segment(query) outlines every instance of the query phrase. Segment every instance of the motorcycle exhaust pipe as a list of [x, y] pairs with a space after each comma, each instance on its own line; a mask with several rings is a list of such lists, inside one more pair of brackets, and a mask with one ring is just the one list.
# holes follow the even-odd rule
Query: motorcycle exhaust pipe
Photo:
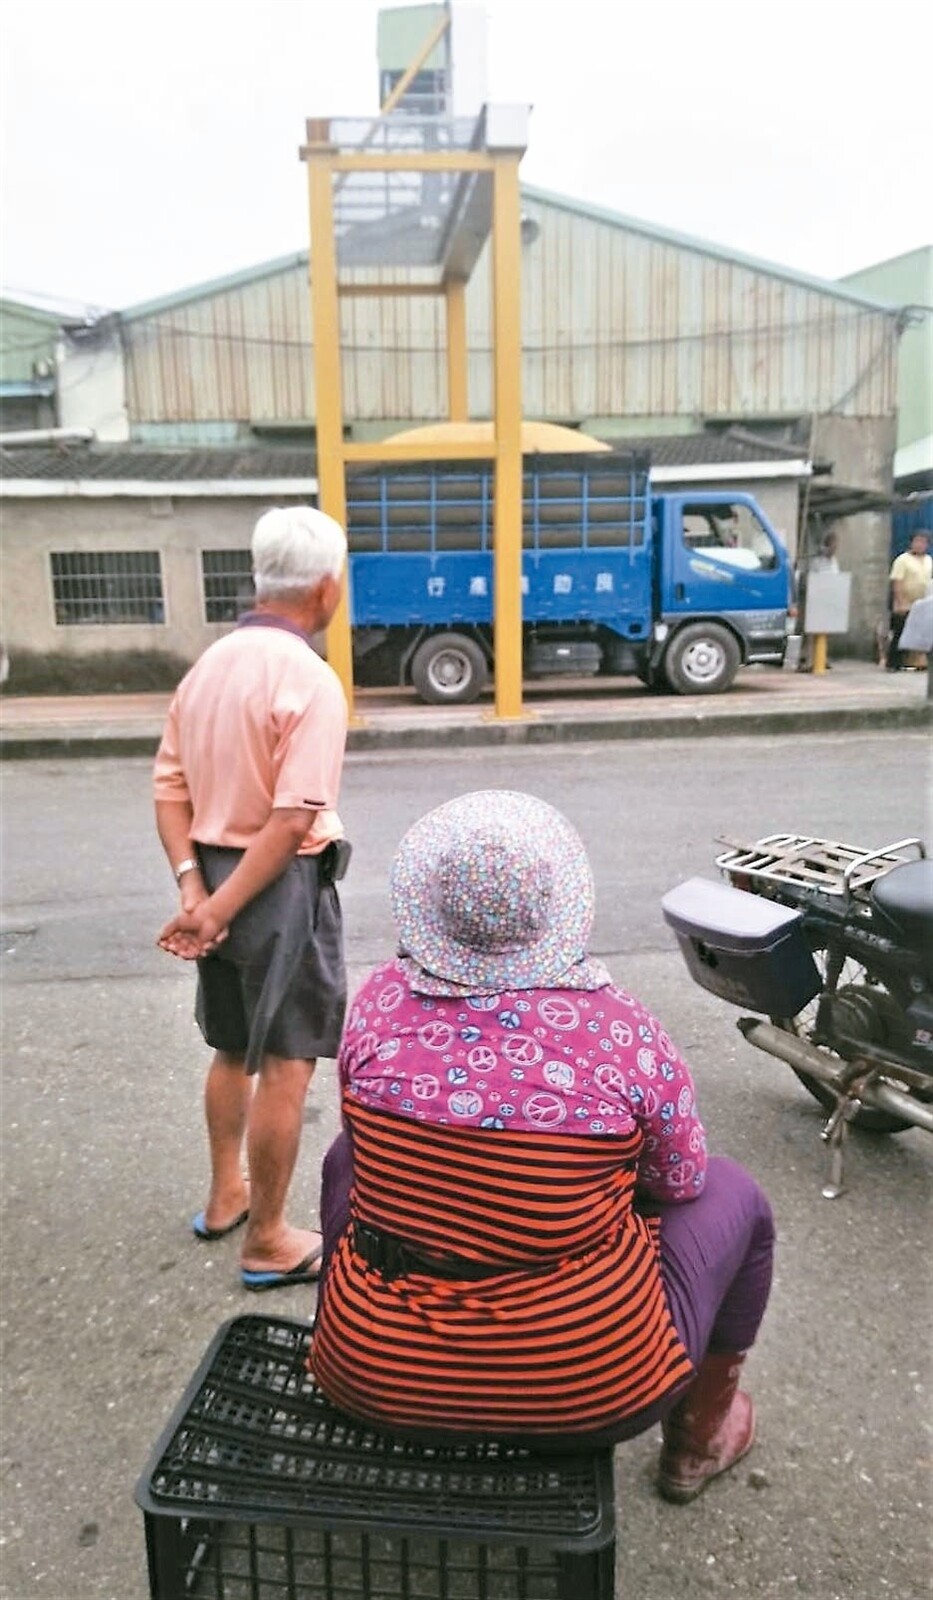
[[[832, 1066], [829, 1058], [809, 1043], [755, 1017], [742, 1017], [737, 1024], [744, 1037], [756, 1047], [798, 1069], [809, 1074], [830, 1089], [844, 1096], [847, 1091], [847, 1085], [843, 1074]], [[894, 1115], [928, 1132], [933, 1133], [933, 1106], [923, 1104], [887, 1082], [869, 1082], [859, 1088], [858, 1099], [865, 1106]]]

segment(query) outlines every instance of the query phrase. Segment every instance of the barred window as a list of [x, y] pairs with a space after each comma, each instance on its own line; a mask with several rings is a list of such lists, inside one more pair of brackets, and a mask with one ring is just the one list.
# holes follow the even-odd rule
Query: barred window
[[251, 554], [249, 549], [207, 550], [201, 552], [205, 621], [210, 623], [235, 621], [240, 614], [251, 607], [254, 597], [251, 566]]
[[158, 552], [142, 551], [111, 552], [89, 551], [51, 554], [51, 566], [55, 622], [63, 626], [83, 624], [165, 624], [165, 612], [160, 557]]

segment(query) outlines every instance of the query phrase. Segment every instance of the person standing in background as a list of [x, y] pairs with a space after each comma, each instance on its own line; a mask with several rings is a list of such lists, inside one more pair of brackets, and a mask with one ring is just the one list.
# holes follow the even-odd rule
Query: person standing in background
[[890, 570], [891, 600], [890, 631], [887, 658], [887, 671], [904, 671], [900, 640], [907, 616], [913, 603], [927, 594], [933, 581], [933, 559], [928, 552], [929, 536], [925, 530], [919, 530], [912, 535], [908, 549], [896, 557]]
[[[336, 1056], [345, 1012], [346, 983], [340, 910], [335, 884], [345, 867], [348, 848], [336, 808], [346, 739], [347, 705], [338, 677], [310, 646], [311, 636], [330, 622], [339, 600], [347, 546], [343, 528], [320, 511], [301, 506], [269, 511], [257, 522], [251, 546], [257, 605], [195, 663], [175, 692], [155, 765], [154, 792], [158, 833], [181, 893], [181, 908], [158, 935], [161, 948], [198, 964], [197, 1022], [214, 1053], [204, 1094], [212, 1173], [207, 1205], [191, 1222], [196, 1238], [211, 1243], [245, 1224], [240, 1270], [244, 1288], [257, 1291], [313, 1281], [319, 1271], [321, 1236], [285, 1222], [285, 1202], [298, 1153], [306, 1094], [318, 1055]], [[249, 1181], [240, 1167], [244, 1140]]]

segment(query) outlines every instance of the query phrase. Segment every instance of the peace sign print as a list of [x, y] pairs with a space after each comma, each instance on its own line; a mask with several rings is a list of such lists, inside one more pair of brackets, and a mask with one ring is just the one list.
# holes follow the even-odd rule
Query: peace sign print
[[678, 1098], [677, 1106], [678, 1112], [681, 1117], [687, 1117], [691, 1113], [693, 1101], [693, 1095], [690, 1087], [685, 1085], [682, 1089]]
[[463, 1118], [477, 1116], [483, 1111], [483, 1098], [473, 1090], [465, 1089], [459, 1089], [449, 1096], [447, 1102], [450, 1112], [455, 1116]]
[[378, 1048], [376, 1052], [377, 1059], [381, 1061], [388, 1061], [394, 1058], [399, 1052], [401, 1048], [401, 1041], [397, 1038], [392, 1038], [383, 1042]]
[[357, 1060], [361, 1062], [376, 1054], [380, 1042], [376, 1033], [368, 1032], [354, 1043], [354, 1053]]
[[558, 1096], [540, 1091], [529, 1096], [522, 1105], [522, 1113], [529, 1122], [538, 1127], [549, 1129], [560, 1125], [567, 1116], [567, 1105]]
[[565, 1030], [575, 1028], [580, 1023], [580, 1014], [577, 1006], [565, 998], [558, 996], [549, 996], [538, 1003], [538, 1014], [545, 1023], [554, 1028]]
[[477, 1046], [469, 1051], [466, 1058], [467, 1064], [471, 1069], [478, 1071], [493, 1071], [497, 1063], [496, 1053], [489, 1046]]
[[623, 1048], [630, 1046], [633, 1040], [633, 1032], [630, 1025], [620, 1020], [615, 1020], [611, 1023], [609, 1031], [611, 1038], [616, 1045]]
[[463, 1086], [469, 1082], [469, 1077], [466, 1069], [461, 1066], [451, 1066], [447, 1072], [447, 1082], [454, 1086]]
[[422, 1073], [414, 1076], [411, 1081], [412, 1092], [416, 1099], [424, 1101], [435, 1099], [440, 1093], [441, 1087], [439, 1079], [434, 1074]]
[[705, 1139], [702, 1129], [698, 1126], [694, 1126], [691, 1130], [688, 1142], [690, 1151], [695, 1154], [699, 1153], [705, 1146]]
[[417, 1034], [418, 1040], [428, 1049], [441, 1052], [449, 1048], [455, 1037], [454, 1030], [447, 1022], [435, 1021], [426, 1024], [419, 1028]]
[[488, 1012], [495, 1011], [499, 1005], [500, 1001], [500, 995], [490, 995], [488, 996], [475, 996], [468, 999], [466, 1003], [471, 1010], [482, 1012]]
[[605, 1093], [623, 1093], [626, 1089], [626, 1078], [622, 1069], [611, 1062], [607, 1061], [598, 1064], [595, 1070], [594, 1079], [599, 1088]]
[[475, 1025], [472, 1025], [461, 1028], [460, 1033], [460, 1038], [466, 1043], [474, 1043], [482, 1037], [481, 1029]]
[[502, 1055], [510, 1062], [516, 1065], [526, 1067], [533, 1066], [542, 1060], [544, 1052], [539, 1043], [528, 1034], [516, 1033], [507, 1037], [502, 1044]]
[[645, 1076], [652, 1077], [656, 1075], [657, 1069], [655, 1052], [649, 1048], [643, 1047], [637, 1051], [637, 1065]]
[[675, 1054], [673, 1043], [666, 1031], [661, 1030], [658, 1035], [658, 1045], [663, 1055], [669, 1057]]
[[396, 1009], [403, 1000], [405, 992], [403, 986], [398, 982], [391, 982], [384, 987], [377, 998], [377, 1007], [381, 1013], [388, 1013]]
[[575, 1070], [570, 1064], [556, 1060], [547, 1061], [543, 1069], [543, 1075], [546, 1082], [554, 1088], [571, 1089], [575, 1085]]

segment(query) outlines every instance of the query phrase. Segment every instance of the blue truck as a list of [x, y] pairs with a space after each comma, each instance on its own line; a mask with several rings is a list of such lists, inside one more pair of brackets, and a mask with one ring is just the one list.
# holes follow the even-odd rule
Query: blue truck
[[[635, 673], [648, 687], [706, 695], [727, 689], [742, 664], [783, 662], [793, 575], [784, 545], [753, 498], [737, 491], [654, 493], [647, 456], [612, 453], [526, 456], [523, 486], [523, 669], [526, 677]], [[434, 462], [361, 468], [349, 474], [347, 490], [355, 674], [358, 682], [410, 682], [429, 703], [468, 703], [480, 696], [493, 668], [493, 533], [494, 477], [492, 465]]]

